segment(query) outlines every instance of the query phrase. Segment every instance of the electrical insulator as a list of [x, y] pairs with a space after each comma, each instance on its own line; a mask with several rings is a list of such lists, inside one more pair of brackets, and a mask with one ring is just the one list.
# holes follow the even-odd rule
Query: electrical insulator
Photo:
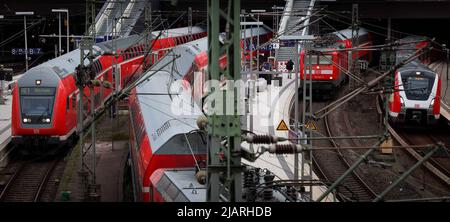
[[273, 144], [266, 148], [266, 149], [269, 153], [282, 154], [287, 154], [300, 153], [305, 150], [303, 148], [301, 145], [291, 144]]
[[207, 126], [208, 121], [207, 117], [204, 115], [200, 115], [197, 119], [196, 121], [197, 125], [200, 130], [205, 130], [206, 128], [206, 124]]
[[248, 136], [243, 136], [243, 138], [246, 142], [256, 144], [270, 144], [279, 142], [284, 141], [286, 141], [286, 138], [279, 137], [270, 135], [246, 135]]

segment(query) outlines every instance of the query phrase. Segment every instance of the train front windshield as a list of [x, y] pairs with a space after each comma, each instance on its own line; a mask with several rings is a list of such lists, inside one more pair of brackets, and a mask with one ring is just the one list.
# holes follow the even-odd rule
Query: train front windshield
[[420, 73], [419, 75], [413, 72], [409, 73], [407, 73], [403, 75], [402, 76], [402, 80], [405, 92], [406, 95], [408, 99], [413, 100], [428, 100], [429, 97], [431, 93], [431, 90], [434, 84], [434, 79], [432, 75], [427, 73]]
[[20, 90], [20, 102], [22, 118], [22, 122], [28, 124], [47, 124], [51, 122], [55, 93], [56, 89], [51, 87], [21, 87]]
[[309, 61], [310, 56], [308, 55], [306, 55], [305, 58], [305, 64], [308, 65], [312, 64], [313, 65], [331, 65], [332, 63], [332, 56], [330, 55], [321, 55], [319, 56], [315, 55], [311, 55], [311, 62]]

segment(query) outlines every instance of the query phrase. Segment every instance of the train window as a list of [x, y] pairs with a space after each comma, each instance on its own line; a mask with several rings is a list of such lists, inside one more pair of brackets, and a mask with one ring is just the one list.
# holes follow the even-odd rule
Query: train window
[[419, 75], [414, 72], [407, 72], [402, 74], [402, 81], [407, 99], [414, 100], [426, 100], [428, 99], [431, 92], [431, 90], [434, 84], [434, 79], [436, 78], [432, 75], [425, 72], [419, 72]]
[[130, 54], [130, 50], [128, 49], [124, 51], [125, 60], [128, 60], [130, 57], [129, 52]]
[[96, 74], [100, 73], [101, 71], [100, 62], [101, 61], [97, 60], [97, 73]]
[[77, 96], [79, 95], [75, 94], [73, 95], [72, 96], [72, 108], [75, 109], [76, 108], [77, 100]]
[[55, 96], [56, 88], [52, 87], [21, 87], [19, 92], [20, 94], [20, 110], [23, 117], [26, 117], [31, 119], [29, 123], [32, 124], [37, 124], [42, 123], [43, 119], [50, 118], [52, 115]]
[[175, 200], [175, 199], [177, 196], [179, 192], [179, 190], [174, 184], [170, 184], [166, 191], [166, 192], [171, 199], [171, 200]]
[[135, 51], [135, 57], [139, 56], [140, 50], [139, 51], [139, 47], [136, 46], [134, 47]]
[[174, 201], [175, 202], [189, 202], [189, 201], [185, 196], [183, 193], [179, 193], [179, 194]]
[[96, 60], [93, 64], [93, 69], [95, 74], [98, 73], [97, 63]]
[[130, 49], [130, 58], [134, 58], [135, 56], [135, 48], [133, 47], [131, 48]]
[[368, 36], [369, 35], [365, 34], [361, 36], [360, 35], [359, 42], [361, 44], [366, 43], [368, 40]]
[[137, 46], [135, 46], [133, 47], [134, 51], [134, 57], [137, 57], [139, 54], [139, 50]]
[[122, 56], [123, 54], [124, 60], [128, 60], [128, 50], [125, 50], [121, 53], [123, 53]]
[[94, 62], [94, 66], [95, 74], [98, 74], [99, 72], [98, 60]]
[[165, 191], [170, 184], [170, 182], [168, 178], [166, 177], [168, 176], [165, 176], [161, 177], [161, 178], [157, 185], [157, 189], [161, 191]]
[[99, 59], [98, 62], [100, 72], [104, 71], [103, 70], [102, 64], [101, 63]]
[[[305, 59], [305, 64], [309, 65], [310, 64], [317, 64], [317, 56], [315, 55], [310, 55], [312, 56], [306, 55], [305, 54], [305, 58], [304, 61]], [[311, 62], [309, 62], [309, 60], [311, 57]]]
[[331, 65], [332, 63], [332, 56], [330, 55], [327, 55], [323, 56], [319, 56], [319, 64], [324, 65]]

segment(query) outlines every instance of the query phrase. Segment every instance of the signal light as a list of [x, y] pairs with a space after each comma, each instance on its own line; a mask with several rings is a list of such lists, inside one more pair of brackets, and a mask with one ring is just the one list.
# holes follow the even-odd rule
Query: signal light
[[36, 82], [36, 85], [39, 85], [37, 86], [41, 85], [41, 80], [36, 80], [35, 84]]

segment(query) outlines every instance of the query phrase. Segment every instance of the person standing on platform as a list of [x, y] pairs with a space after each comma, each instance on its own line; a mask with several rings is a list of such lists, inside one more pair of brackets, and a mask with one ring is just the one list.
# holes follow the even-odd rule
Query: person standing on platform
[[294, 65], [293, 61], [291, 59], [287, 62], [286, 67], [287, 71], [288, 69], [288, 78], [291, 79], [292, 72]]

